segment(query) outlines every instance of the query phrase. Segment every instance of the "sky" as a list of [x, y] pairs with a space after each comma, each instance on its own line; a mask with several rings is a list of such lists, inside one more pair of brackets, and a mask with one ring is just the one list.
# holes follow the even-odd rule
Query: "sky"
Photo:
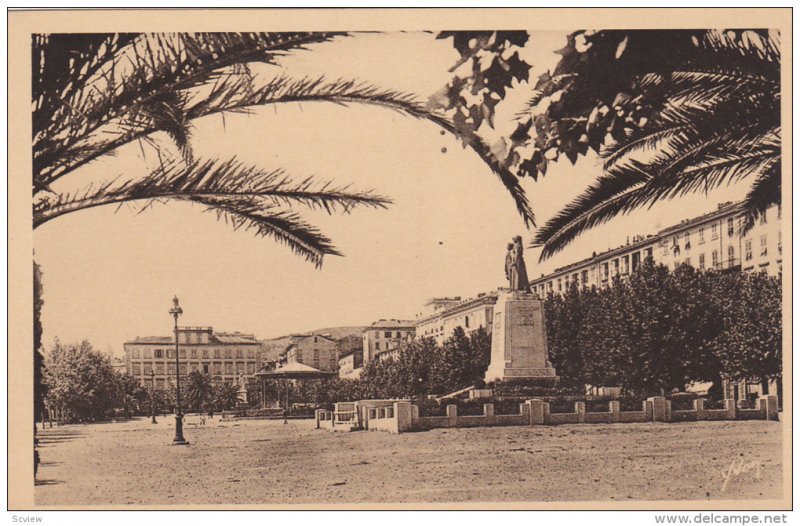
[[[184, 312], [181, 325], [208, 325], [219, 331], [242, 331], [264, 339], [331, 326], [365, 325], [382, 318], [413, 318], [431, 296], [471, 296], [504, 285], [505, 244], [516, 234], [530, 241], [535, 230], [527, 230], [506, 190], [478, 156], [432, 124], [382, 108], [315, 103], [271, 105], [245, 115], [210, 116], [194, 122], [191, 143], [197, 158], [232, 158], [270, 170], [280, 168], [300, 180], [309, 176], [362, 190], [371, 189], [394, 200], [388, 210], [357, 209], [345, 216], [298, 210], [332, 239], [345, 257], [326, 257], [321, 270], [272, 240], [233, 229], [196, 205], [171, 201], [141, 211], [140, 207], [100, 207], [63, 216], [38, 228], [34, 234], [35, 259], [43, 270], [44, 303], [42, 317], [46, 347], [57, 337], [64, 343], [87, 339], [97, 348], [121, 356], [123, 342], [137, 336], [168, 335], [171, 331], [171, 298], [177, 294]], [[416, 94], [424, 101], [453, 77], [448, 70], [459, 57], [448, 40], [437, 40], [429, 33], [359, 34], [316, 46], [283, 58], [279, 65], [262, 68], [259, 74], [359, 79], [378, 86]], [[599, 251], [621, 245], [629, 236], [648, 233], [716, 208], [717, 203], [742, 197], [745, 188], [737, 187], [673, 201], [614, 220], [586, 234], [558, 255], [540, 264], [535, 249], [527, 251], [528, 276], [535, 277]], [[522, 182], [541, 225], [600, 174], [596, 158], [583, 157], [573, 166], [566, 159], [552, 166], [542, 180]], [[135, 177], [155, 167], [157, 159], [152, 150], [134, 143], [81, 169], [54, 189], [65, 190], [116, 176]], [[532, 65], [531, 80], [556, 64], [555, 50], [566, 44], [566, 32], [536, 32], [520, 54]], [[496, 135], [514, 128], [512, 118], [530, 94], [530, 85], [518, 85], [498, 107]]]

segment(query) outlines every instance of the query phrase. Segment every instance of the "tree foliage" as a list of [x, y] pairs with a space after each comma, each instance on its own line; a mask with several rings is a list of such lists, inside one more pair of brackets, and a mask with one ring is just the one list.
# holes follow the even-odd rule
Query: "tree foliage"
[[57, 409], [66, 421], [92, 421], [107, 418], [118, 405], [120, 392], [117, 376], [112, 367], [108, 356], [94, 350], [88, 341], [66, 345], [56, 341], [45, 357], [44, 368], [44, 381], [47, 387], [46, 399], [49, 406]]
[[191, 371], [186, 379], [185, 396], [184, 403], [187, 410], [198, 412], [203, 410], [214, 401], [214, 387], [209, 375], [198, 371]]
[[[516, 128], [494, 151], [500, 164], [520, 177], [538, 178], [546, 174], [549, 165], [564, 158], [574, 164], [579, 157], [592, 152], [601, 156], [603, 172], [595, 182], [538, 230], [533, 244], [543, 246], [541, 258], [550, 257], [582, 233], [620, 214], [692, 192], [701, 192], [745, 179], [752, 185], [742, 205], [746, 231], [768, 207], [780, 202], [781, 185], [780, 174], [780, 50], [778, 32], [763, 30], [579, 30], [567, 36], [567, 46], [556, 52], [562, 56], [553, 70], [543, 73], [531, 86], [531, 98], [519, 114]], [[527, 64], [518, 64], [518, 53], [511, 54], [512, 45], [524, 45], [528, 38], [525, 32], [508, 39], [500, 32], [450, 32], [440, 34], [440, 38], [451, 37], [461, 56], [454, 69], [469, 61], [473, 68], [447, 85], [433, 100], [477, 129], [484, 122], [493, 128], [494, 106], [506, 96], [506, 88], [527, 79]]]
[[684, 264], [671, 273], [666, 267], [646, 261], [627, 281], [616, 280], [608, 289], [581, 289], [574, 283], [564, 295], [550, 295], [545, 302], [548, 340], [551, 359], [564, 387], [581, 388], [587, 385], [602, 386], [621, 386], [629, 393], [637, 395], [668, 393], [675, 389], [682, 391], [692, 382], [718, 382], [721, 376], [736, 380], [758, 381], [781, 376], [781, 297], [779, 280], [762, 273], [721, 273], [713, 271], [700, 271]]
[[[45, 34], [33, 36], [33, 214], [35, 227], [61, 215], [96, 206], [136, 202], [146, 206], [165, 200], [187, 200], [219, 214], [234, 227], [252, 229], [258, 236], [270, 236], [319, 266], [325, 254], [338, 254], [330, 239], [302, 220], [295, 209], [303, 207], [348, 212], [355, 206], [385, 207], [390, 201], [371, 192], [360, 192], [303, 179], [295, 184], [278, 168], [267, 170], [245, 165], [235, 159], [206, 159], [192, 148], [193, 121], [202, 117], [250, 111], [253, 107], [283, 103], [319, 102], [370, 105], [395, 111], [412, 118], [427, 120], [461, 137], [498, 176], [512, 194], [526, 221], [533, 218], [523, 191], [511, 173], [497, 163], [488, 145], [472, 132], [462, 129], [409, 94], [374, 86], [352, 79], [328, 81], [324, 78], [294, 78], [283, 75], [277, 67], [273, 76], [255, 74], [252, 64], [276, 65], [277, 58], [347, 35], [341, 33], [311, 32], [307, 33], [144, 33], [75, 35]], [[154, 148], [160, 166], [141, 180], [126, 176], [67, 193], [56, 190], [56, 183], [97, 159], [114, 154], [122, 147], [133, 143]], [[171, 148], [157, 140], [159, 132], [171, 140]]]

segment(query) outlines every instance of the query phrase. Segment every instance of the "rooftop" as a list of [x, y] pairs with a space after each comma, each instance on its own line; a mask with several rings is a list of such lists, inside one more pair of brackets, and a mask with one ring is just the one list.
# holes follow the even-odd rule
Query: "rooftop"
[[415, 328], [416, 323], [412, 320], [386, 319], [382, 319], [373, 323], [365, 329], [365, 332], [369, 330], [380, 329], [411, 329]]

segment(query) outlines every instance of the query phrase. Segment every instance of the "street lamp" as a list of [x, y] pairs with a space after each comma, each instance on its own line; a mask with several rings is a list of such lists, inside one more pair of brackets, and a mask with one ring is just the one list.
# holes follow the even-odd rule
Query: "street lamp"
[[151, 412], [151, 424], [157, 424], [155, 413], [155, 400], [154, 396], [155, 392], [155, 372], [151, 368], [151, 374], [150, 372], [151, 380], [150, 398]]
[[173, 308], [168, 312], [173, 316], [174, 320], [175, 351], [176, 369], [176, 399], [175, 436], [173, 440], [173, 445], [188, 445], [189, 443], [184, 439], [182, 425], [182, 421], [183, 415], [181, 410], [180, 391], [180, 369], [179, 350], [178, 317], [183, 313], [176, 295], [173, 299]]

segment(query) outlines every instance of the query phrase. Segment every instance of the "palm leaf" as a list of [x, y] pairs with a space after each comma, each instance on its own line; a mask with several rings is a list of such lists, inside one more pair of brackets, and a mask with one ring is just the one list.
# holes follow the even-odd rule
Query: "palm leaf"
[[340, 255], [329, 239], [312, 226], [304, 222], [292, 208], [297, 206], [329, 213], [341, 212], [348, 213], [356, 206], [384, 208], [392, 201], [371, 192], [355, 192], [346, 187], [336, 187], [329, 183], [316, 184], [311, 177], [296, 183], [280, 170], [269, 172], [245, 165], [234, 159], [223, 162], [215, 160], [198, 160], [187, 164], [169, 158], [155, 171], [142, 179], [120, 182], [114, 180], [73, 193], [56, 196], [34, 209], [34, 227], [67, 213], [99, 206], [139, 201], [144, 203], [143, 210], [154, 203], [169, 199], [196, 202], [218, 213], [237, 229], [243, 227], [255, 230], [258, 235], [271, 236], [318, 265], [325, 254]]

